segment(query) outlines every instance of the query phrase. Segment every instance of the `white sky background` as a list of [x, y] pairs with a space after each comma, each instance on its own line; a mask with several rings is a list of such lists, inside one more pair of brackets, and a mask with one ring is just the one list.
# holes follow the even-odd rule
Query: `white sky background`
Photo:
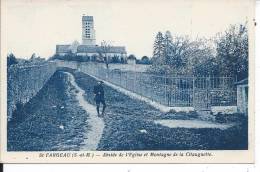
[[104, 40], [109, 40], [114, 45], [126, 46], [128, 54], [134, 54], [139, 58], [144, 55], [151, 56], [154, 39], [157, 32], [169, 30], [172, 34], [205, 37], [209, 38], [213, 36], [218, 32], [225, 30], [229, 24], [241, 23], [245, 23], [248, 12], [248, 3], [253, 0], [220, 0], [216, 1], [210, 0], [116, 0], [34, 0], [2, 0], [6, 2], [2, 7], [7, 9], [5, 21], [7, 40], [7, 49], [8, 53], [12, 52], [18, 57], [25, 57], [29, 58], [34, 51], [38, 55], [47, 58], [51, 56], [55, 53], [55, 44], [69, 44], [75, 40], [81, 41], [81, 20], [82, 14], [90, 15], [94, 16], [97, 44]]

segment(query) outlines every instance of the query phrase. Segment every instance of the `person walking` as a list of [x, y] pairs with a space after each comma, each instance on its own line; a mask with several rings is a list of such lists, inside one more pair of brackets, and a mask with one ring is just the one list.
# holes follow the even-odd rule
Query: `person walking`
[[96, 101], [96, 108], [98, 116], [99, 117], [100, 117], [99, 106], [100, 108], [100, 104], [101, 102], [103, 106], [102, 113], [102, 118], [104, 115], [106, 106], [104, 94], [103, 82], [102, 81], [98, 81], [97, 85], [94, 86], [94, 90], [93, 91], [95, 96], [94, 100]]

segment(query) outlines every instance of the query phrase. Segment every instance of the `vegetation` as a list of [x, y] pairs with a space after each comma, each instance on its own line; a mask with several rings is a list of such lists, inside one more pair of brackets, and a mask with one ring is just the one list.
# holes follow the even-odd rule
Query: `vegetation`
[[151, 64], [151, 60], [148, 58], [150, 57], [144, 56], [140, 59], [142, 60], [137, 59], [136, 63], [139, 64], [150, 65]]
[[137, 59], [135, 55], [131, 54], [130, 54], [127, 59], [136, 60]]
[[8, 55], [7, 58], [7, 64], [8, 68], [9, 66], [17, 64], [18, 62], [15, 56], [14, 57], [14, 53], [13, 55], [12, 53]]
[[109, 67], [109, 61], [110, 63], [109, 59], [108, 54], [110, 52], [111, 48], [112, 47], [110, 43], [107, 42], [109, 41], [104, 41], [104, 39], [101, 43], [101, 48], [99, 53], [101, 58], [103, 58], [104, 63], [105, 62], [107, 70]]
[[13, 65], [19, 65], [23, 66], [30, 65], [41, 64], [47, 61], [46, 60], [46, 59], [39, 57], [41, 56], [36, 56], [36, 55], [34, 52], [32, 55], [30, 58], [31, 59], [20, 58], [14, 57], [16, 56], [12, 53], [11, 53], [7, 55], [7, 66], [9, 67]]
[[206, 76], [233, 76], [238, 78], [239, 80], [248, 77], [248, 34], [246, 25], [231, 25], [225, 32], [217, 34], [214, 39], [198, 39], [192, 40], [186, 36], [172, 36], [170, 31], [166, 31], [165, 34], [158, 32], [155, 38], [153, 49], [152, 66], [149, 70], [149, 72], [159, 74], [183, 75]]
[[217, 50], [216, 58], [219, 65], [219, 70], [222, 75], [225, 75], [229, 73], [232, 75], [237, 76], [239, 80], [243, 79], [248, 77], [248, 31], [245, 25], [232, 25], [227, 31], [221, 34], [217, 35], [216, 44], [216, 52]]

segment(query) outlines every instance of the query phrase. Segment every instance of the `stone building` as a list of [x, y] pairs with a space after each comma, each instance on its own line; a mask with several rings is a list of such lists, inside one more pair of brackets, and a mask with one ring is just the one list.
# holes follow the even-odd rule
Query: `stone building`
[[93, 16], [87, 16], [83, 15], [82, 18], [82, 42], [81, 44], [75, 40], [72, 44], [56, 45], [56, 54], [62, 56], [71, 53], [77, 56], [86, 56], [91, 57], [95, 56], [98, 57], [102, 56], [103, 57], [105, 56], [112, 60], [113, 57], [117, 57], [117, 58], [126, 60], [127, 56], [126, 48], [123, 46], [111, 46], [104, 51], [104, 47], [97, 45], [96, 46], [96, 41], [94, 25], [94, 21]]
[[82, 43], [83, 45], [94, 46], [96, 45], [95, 31], [94, 27], [94, 23], [93, 16], [84, 16], [83, 14], [82, 19]]

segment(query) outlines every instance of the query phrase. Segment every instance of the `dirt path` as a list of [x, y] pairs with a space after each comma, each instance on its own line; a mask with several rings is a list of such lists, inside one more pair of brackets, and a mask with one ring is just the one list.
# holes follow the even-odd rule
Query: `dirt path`
[[80, 150], [96, 150], [99, 142], [103, 133], [104, 126], [104, 122], [103, 119], [98, 117], [97, 114], [95, 106], [94, 106], [89, 103], [84, 99], [84, 95], [87, 96], [89, 95], [85, 94], [85, 91], [80, 88], [75, 81], [75, 80], [74, 76], [70, 73], [66, 72], [64, 72], [69, 78], [69, 80], [72, 85], [76, 90], [75, 92], [76, 96], [77, 101], [78, 100], [80, 107], [82, 107], [89, 115], [88, 122], [90, 129], [89, 131], [85, 133], [85, 138], [86, 138], [83, 143]]

